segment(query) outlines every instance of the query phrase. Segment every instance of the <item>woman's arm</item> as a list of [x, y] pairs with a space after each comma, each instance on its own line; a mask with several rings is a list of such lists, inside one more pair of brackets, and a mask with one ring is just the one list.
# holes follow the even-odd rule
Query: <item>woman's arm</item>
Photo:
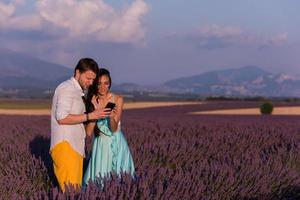
[[117, 96], [116, 94], [117, 99], [116, 97], [116, 106], [111, 113], [110, 118], [110, 127], [112, 132], [116, 132], [117, 131], [119, 122], [121, 118], [123, 107], [123, 98], [121, 96]]
[[93, 122], [89, 122], [86, 124], [85, 125], [85, 129], [86, 133], [89, 137], [93, 134], [95, 126], [96, 126], [96, 122], [94, 120]]
[[96, 124], [96, 122], [98, 119], [107, 117], [111, 115], [110, 109], [102, 108], [100, 106], [96, 100], [96, 96], [93, 96], [92, 101], [91, 101], [93, 105], [95, 110], [92, 112], [85, 114], [87, 115], [87, 119], [88, 121], [85, 125], [85, 130], [87, 135], [90, 136], [93, 134]]

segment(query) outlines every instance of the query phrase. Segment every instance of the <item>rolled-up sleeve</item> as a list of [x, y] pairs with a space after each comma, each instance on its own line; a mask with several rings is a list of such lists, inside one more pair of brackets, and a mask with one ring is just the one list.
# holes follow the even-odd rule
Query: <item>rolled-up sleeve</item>
[[65, 118], [70, 114], [71, 114], [72, 105], [74, 97], [74, 91], [73, 91], [69, 89], [63, 89], [62, 87], [62, 89], [58, 91], [57, 97], [56, 108], [56, 112], [55, 114], [56, 120], [60, 120]]

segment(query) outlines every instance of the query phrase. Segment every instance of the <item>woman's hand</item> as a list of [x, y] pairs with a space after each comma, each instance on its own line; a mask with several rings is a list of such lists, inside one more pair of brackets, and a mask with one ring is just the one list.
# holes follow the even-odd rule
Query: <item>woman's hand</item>
[[93, 96], [91, 101], [93, 105], [95, 110], [99, 108], [100, 106], [96, 95], [93, 95]]
[[117, 110], [117, 105], [111, 110], [110, 117], [110, 118], [114, 118], [116, 115], [118, 111]]

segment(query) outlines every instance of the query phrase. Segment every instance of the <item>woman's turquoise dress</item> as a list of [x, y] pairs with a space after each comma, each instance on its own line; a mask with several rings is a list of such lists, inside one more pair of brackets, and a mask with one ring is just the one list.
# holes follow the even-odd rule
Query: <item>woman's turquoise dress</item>
[[135, 170], [132, 156], [125, 138], [121, 130], [120, 122], [117, 131], [113, 133], [110, 129], [109, 124], [109, 118], [105, 118], [97, 120], [97, 125], [100, 131], [99, 136], [94, 137], [92, 150], [90, 159], [86, 170], [83, 179], [83, 185], [87, 185], [90, 180], [98, 182], [99, 178], [109, 177], [111, 173], [115, 173], [118, 175], [125, 173], [130, 174], [134, 177]]

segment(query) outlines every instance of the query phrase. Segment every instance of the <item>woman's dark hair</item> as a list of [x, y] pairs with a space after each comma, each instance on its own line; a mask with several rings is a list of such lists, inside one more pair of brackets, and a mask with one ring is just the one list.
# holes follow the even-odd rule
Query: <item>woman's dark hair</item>
[[99, 79], [101, 78], [99, 77], [106, 76], [109, 78], [110, 83], [109, 88], [111, 87], [112, 82], [111, 78], [110, 73], [107, 69], [103, 68], [100, 68], [98, 72], [99, 72], [98, 75]]
[[98, 71], [97, 77], [95, 79], [92, 85], [92, 86], [89, 87], [88, 92], [86, 98], [86, 104], [89, 104], [87, 108], [86, 107], [87, 112], [91, 112], [94, 111], [94, 106], [93, 106], [91, 101], [93, 96], [96, 95], [98, 95], [98, 85], [99, 79], [103, 76], [107, 76], [109, 79], [109, 83], [110, 81], [109, 89], [111, 86], [112, 82], [111, 78], [110, 73], [107, 69], [103, 68], [100, 68]]
[[90, 70], [96, 74], [98, 74], [98, 70], [99, 70], [97, 62], [90, 58], [84, 58], [80, 59], [76, 66], [74, 70], [74, 77], [76, 73], [76, 70], [79, 70], [80, 73], [83, 73], [89, 70]]
[[[109, 88], [110, 88], [112, 83], [110, 73], [107, 69], [103, 68], [100, 68], [98, 71], [97, 77], [95, 79], [92, 85], [92, 86], [89, 87], [88, 92], [86, 96], [85, 104], [86, 110], [87, 113], [92, 112], [95, 110], [95, 109], [92, 103], [92, 99], [94, 95], [98, 95], [98, 85], [99, 79], [103, 76], [107, 76], [109, 79], [110, 83]], [[100, 131], [96, 125], [95, 127], [94, 132], [96, 136], [99, 136]]]

